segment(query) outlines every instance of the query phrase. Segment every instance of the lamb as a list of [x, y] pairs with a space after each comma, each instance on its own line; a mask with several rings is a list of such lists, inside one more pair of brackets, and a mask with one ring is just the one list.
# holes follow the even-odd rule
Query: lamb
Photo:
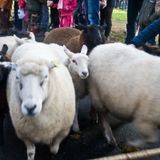
[[150, 55], [131, 46], [119, 43], [114, 43], [112, 44], [108, 44], [100, 45], [94, 48], [89, 57], [89, 69], [90, 75], [88, 79], [89, 91], [93, 104], [99, 113], [104, 129], [104, 133], [107, 140], [111, 143], [116, 143], [114, 138], [109, 124], [108, 123], [106, 115], [110, 113], [121, 120], [132, 121], [139, 133], [140, 137], [133, 141], [129, 140], [126, 142], [130, 145], [137, 147], [143, 147], [144, 144], [157, 141], [157, 137], [156, 133], [160, 124], [159, 115], [160, 117], [160, 108], [159, 110], [160, 102], [159, 98], [160, 96], [160, 70], [159, 72], [160, 65], [160, 61], [159, 57]]
[[[56, 65], [52, 62], [58, 59], [51, 53], [53, 52], [48, 45], [41, 43], [25, 43], [16, 49], [13, 55], [17, 54], [22, 56], [15, 56], [18, 58], [14, 60], [15, 65], [12, 65], [12, 69], [10, 73], [8, 78], [7, 89], [7, 99], [9, 104], [9, 108], [11, 119], [17, 135], [25, 144], [27, 148], [27, 154], [28, 160], [34, 160], [35, 152], [35, 143], [42, 143], [46, 144], [50, 146], [50, 150], [54, 155], [58, 152], [60, 143], [68, 134], [73, 123], [75, 112], [75, 95], [73, 83], [70, 75], [67, 69], [63, 64]], [[20, 54], [22, 52], [25, 54]]]
[[49, 46], [53, 49], [51, 50], [55, 50], [58, 52], [54, 52], [54, 55], [57, 56], [60, 61], [61, 62], [67, 67], [70, 73], [74, 84], [76, 95], [76, 112], [74, 121], [73, 126], [73, 131], [75, 132], [79, 132], [78, 115], [78, 108], [79, 100], [83, 98], [86, 94], [85, 80], [89, 75], [88, 67], [88, 63], [89, 59], [87, 55], [86, 55], [88, 50], [86, 45], [83, 45], [81, 49], [81, 52], [75, 53], [74, 53], [69, 50], [64, 46], [63, 47], [59, 45], [53, 43]]
[[76, 112], [73, 125], [73, 131], [75, 132], [79, 132], [80, 130], [78, 120], [78, 108], [80, 99], [82, 99], [87, 94], [86, 91], [86, 84], [85, 79], [89, 76], [88, 65], [89, 58], [88, 57], [86, 54], [87, 54], [87, 46], [83, 45], [80, 53], [74, 54], [74, 53], [70, 51], [65, 47], [64, 48], [65, 53], [70, 57], [70, 63], [68, 64], [68, 68], [72, 78], [74, 84], [76, 96]]
[[62, 28], [56, 29], [54, 29], [48, 33], [44, 40], [44, 43], [56, 43], [60, 45], [64, 45], [70, 50], [73, 52], [80, 52], [81, 49], [83, 44], [85, 44], [88, 48], [88, 53], [96, 46], [100, 44], [104, 44], [106, 40], [105, 37], [105, 30], [106, 26], [102, 26], [92, 25], [84, 26], [82, 25], [78, 27], [82, 30], [81, 33], [78, 29], [70, 28], [66, 28], [68, 27], [61, 29]]
[[0, 37], [0, 48], [4, 45], [2, 44], [6, 44], [8, 46], [8, 50], [6, 55], [8, 58], [9, 60], [10, 58], [12, 55], [12, 54], [16, 48], [18, 46], [26, 42], [35, 41], [35, 37], [33, 33], [31, 31], [29, 34], [29, 38], [25, 37], [27, 38], [20, 38], [15, 35], [11, 36]]

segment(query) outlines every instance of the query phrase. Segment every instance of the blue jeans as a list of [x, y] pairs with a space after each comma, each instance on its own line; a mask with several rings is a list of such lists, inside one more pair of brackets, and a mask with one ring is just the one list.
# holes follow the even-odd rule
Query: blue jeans
[[48, 29], [48, 25], [49, 17], [48, 8], [46, 4], [42, 4], [41, 7], [41, 17], [40, 28], [42, 29], [46, 29], [47, 30]]
[[131, 42], [133, 44], [138, 47], [139, 46], [143, 45], [143, 44], [153, 38], [158, 34], [160, 34], [160, 18], [157, 20], [156, 20], [153, 22], [138, 34], [138, 36], [134, 37]]
[[136, 29], [136, 22], [138, 13], [140, 10], [143, 0], [128, 0], [128, 4], [127, 17], [127, 35], [125, 41], [126, 44], [130, 44], [132, 39], [134, 38]]
[[85, 8], [85, 12], [87, 19], [87, 23], [90, 25], [94, 24], [99, 25], [100, 23], [99, 13], [100, 9], [100, 4], [99, 0], [84, 0], [85, 7], [83, 8]]
[[16, 29], [21, 30], [22, 30], [22, 19], [19, 19], [18, 16], [18, 2], [16, 1], [14, 1], [14, 24]]

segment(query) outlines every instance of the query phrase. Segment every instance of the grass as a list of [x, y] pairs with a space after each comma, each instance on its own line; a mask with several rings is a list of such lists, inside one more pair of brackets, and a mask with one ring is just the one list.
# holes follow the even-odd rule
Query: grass
[[115, 21], [121, 21], [122, 22], [127, 21], [127, 12], [128, 11], [119, 9], [115, 9], [113, 10], [112, 19]]
[[112, 42], [124, 42], [125, 37], [126, 35], [125, 36], [125, 31], [127, 20], [127, 12], [128, 11], [119, 9], [115, 9], [113, 10], [112, 19], [112, 30], [110, 38], [111, 43]]

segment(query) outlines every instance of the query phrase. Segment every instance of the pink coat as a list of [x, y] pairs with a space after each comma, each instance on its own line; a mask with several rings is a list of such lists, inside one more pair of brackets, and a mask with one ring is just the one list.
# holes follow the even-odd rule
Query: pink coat
[[72, 27], [74, 26], [73, 15], [73, 11], [76, 9], [77, 5], [77, 0], [59, 0], [57, 8], [59, 9], [60, 15], [60, 27]]

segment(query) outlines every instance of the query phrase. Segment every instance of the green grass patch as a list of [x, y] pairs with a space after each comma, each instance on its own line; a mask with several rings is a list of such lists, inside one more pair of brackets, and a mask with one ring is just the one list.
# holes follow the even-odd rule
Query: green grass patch
[[125, 10], [118, 9], [114, 9], [113, 11], [112, 18], [113, 20], [118, 21], [122, 21], [122, 22], [127, 20], [127, 11]]

